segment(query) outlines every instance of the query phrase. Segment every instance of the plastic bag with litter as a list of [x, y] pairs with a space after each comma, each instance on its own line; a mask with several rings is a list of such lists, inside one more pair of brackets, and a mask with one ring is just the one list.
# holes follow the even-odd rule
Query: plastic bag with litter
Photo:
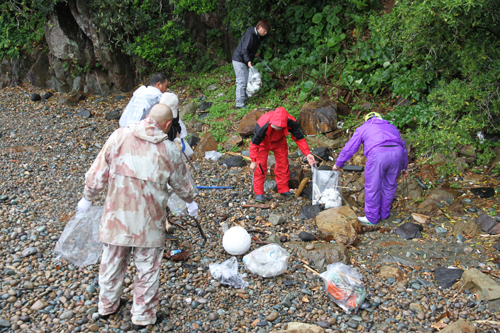
[[209, 159], [213, 161], [217, 161], [223, 154], [216, 151], [206, 151], [205, 154], [205, 159]]
[[366, 290], [361, 280], [362, 276], [361, 274], [351, 267], [342, 263], [335, 263], [327, 266], [327, 270], [319, 275], [325, 280], [325, 288], [331, 299], [347, 313], [358, 309], [363, 302], [366, 296]]
[[86, 213], [81, 212], [77, 210], [74, 216], [68, 222], [55, 246], [54, 252], [58, 254], [59, 260], [64, 259], [69, 261], [75, 265], [81, 267], [97, 263], [99, 259], [102, 249], [102, 244], [99, 237], [99, 230], [100, 222], [102, 218], [103, 210], [103, 206], [91, 206]]
[[253, 67], [249, 67], [249, 72], [247, 84], [247, 95], [250, 97], [257, 93], [261, 88], [262, 84], [262, 79], [261, 74]]
[[244, 256], [243, 261], [247, 270], [262, 277], [270, 277], [282, 274], [287, 270], [288, 264], [288, 260], [290, 255], [287, 251], [277, 244], [272, 243], [261, 247]]
[[209, 264], [209, 269], [212, 277], [221, 283], [239, 289], [243, 289], [249, 286], [248, 282], [243, 279], [246, 277], [246, 274], [238, 274], [238, 263], [236, 257], [232, 257], [220, 264]]
[[342, 206], [342, 190], [340, 186], [340, 172], [336, 171], [326, 170], [319, 170], [313, 167], [313, 183], [312, 204], [315, 205], [320, 204], [324, 204], [326, 209], [334, 208]]
[[187, 213], [186, 206], [186, 202], [176, 195], [172, 189], [172, 193], [169, 194], [169, 198], [167, 202], [167, 205], [173, 215], [176, 216], [186, 215]]

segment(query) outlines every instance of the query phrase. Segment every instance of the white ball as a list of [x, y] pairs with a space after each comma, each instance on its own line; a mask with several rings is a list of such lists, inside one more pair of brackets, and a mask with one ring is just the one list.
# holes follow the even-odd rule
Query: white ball
[[229, 254], [234, 255], [242, 255], [247, 252], [250, 248], [251, 242], [251, 238], [247, 231], [243, 228], [239, 226], [236, 226], [231, 228], [224, 233], [223, 240], [223, 247]]

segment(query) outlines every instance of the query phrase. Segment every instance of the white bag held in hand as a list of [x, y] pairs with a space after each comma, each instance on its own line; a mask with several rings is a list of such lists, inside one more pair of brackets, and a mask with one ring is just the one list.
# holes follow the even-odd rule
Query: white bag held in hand
[[67, 223], [55, 247], [54, 252], [59, 254], [59, 259], [64, 259], [69, 261], [75, 265], [81, 267], [97, 263], [101, 254], [102, 248], [102, 244], [99, 237], [99, 228], [103, 212], [103, 206], [91, 206], [86, 213], [81, 212], [77, 209], [75, 214]]
[[273, 277], [282, 274], [287, 270], [288, 262], [290, 254], [280, 246], [277, 244], [272, 243], [261, 247], [253, 251], [244, 257], [243, 261], [247, 270], [262, 277]]
[[336, 208], [342, 206], [342, 199], [340, 183], [340, 172], [336, 171], [326, 170], [319, 170], [313, 167], [313, 182], [312, 205], [325, 204], [325, 209]]
[[262, 79], [261, 74], [253, 67], [249, 67], [249, 72], [247, 84], [247, 95], [250, 97], [257, 93], [261, 88], [262, 86]]
[[167, 202], [167, 205], [173, 215], [176, 216], [186, 215], [187, 213], [186, 206], [186, 202], [180, 198], [172, 191], [170, 192], [169, 193], [169, 198]]
[[246, 274], [238, 274], [238, 263], [235, 256], [219, 264], [209, 264], [209, 269], [212, 277], [221, 283], [239, 289], [243, 289], [249, 286], [248, 282], [243, 279], [246, 277]]

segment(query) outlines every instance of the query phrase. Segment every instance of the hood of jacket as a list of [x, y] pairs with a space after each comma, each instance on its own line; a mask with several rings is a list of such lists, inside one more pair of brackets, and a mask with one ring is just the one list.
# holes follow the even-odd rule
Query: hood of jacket
[[166, 139], [168, 135], [162, 131], [159, 127], [158, 123], [153, 119], [148, 117], [137, 123], [133, 123], [127, 126], [133, 131], [133, 133], [137, 138], [154, 143], [159, 143]]

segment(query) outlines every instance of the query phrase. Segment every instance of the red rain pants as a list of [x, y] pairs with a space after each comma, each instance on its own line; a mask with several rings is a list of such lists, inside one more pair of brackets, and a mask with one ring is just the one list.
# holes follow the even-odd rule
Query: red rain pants
[[269, 151], [273, 151], [276, 160], [275, 169], [275, 179], [277, 184], [278, 192], [283, 193], [289, 191], [289, 182], [290, 176], [288, 158], [288, 149], [286, 137], [284, 136], [277, 141], [271, 142], [267, 142], [265, 139], [259, 146], [259, 150], [257, 160], [257, 166], [254, 173], [254, 182], [253, 186], [255, 195], [260, 195], [264, 194], [264, 185], [267, 169], [267, 162]]

